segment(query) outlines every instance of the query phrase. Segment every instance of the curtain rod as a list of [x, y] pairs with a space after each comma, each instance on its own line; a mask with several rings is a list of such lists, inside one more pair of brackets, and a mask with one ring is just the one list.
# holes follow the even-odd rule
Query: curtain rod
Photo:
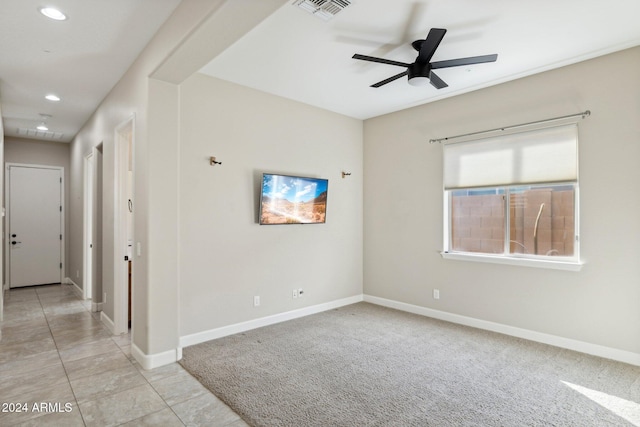
[[499, 128], [488, 130], [464, 134], [448, 137], [432, 139], [429, 140], [430, 144], [432, 144], [436, 142], [440, 143], [453, 139], [464, 137], [477, 135], [494, 132], [521, 127], [538, 124], [577, 117], [581, 117], [583, 119], [591, 115], [590, 109], [585, 111], [580, 113], [558, 117], [515, 125], [507, 126]]

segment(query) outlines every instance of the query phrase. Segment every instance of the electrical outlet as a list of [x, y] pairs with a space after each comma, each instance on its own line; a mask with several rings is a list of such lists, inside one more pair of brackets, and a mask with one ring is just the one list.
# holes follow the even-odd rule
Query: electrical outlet
[[79, 278], [79, 270], [77, 270], [76, 273], [76, 278]]
[[302, 288], [299, 288], [298, 291], [298, 296], [301, 297], [302, 297], [304, 292]]
[[292, 293], [292, 297], [295, 299], [298, 298], [298, 291], [297, 289], [293, 289]]
[[254, 303], [253, 301], [254, 304], [254, 307], [256, 307], [260, 306], [260, 296], [254, 296], [254, 301], [253, 299]]
[[433, 289], [433, 298], [436, 299], [440, 299], [440, 293], [439, 289]]
[[103, 301], [101, 302], [106, 303], [107, 299], [107, 294], [105, 291], [103, 294]]

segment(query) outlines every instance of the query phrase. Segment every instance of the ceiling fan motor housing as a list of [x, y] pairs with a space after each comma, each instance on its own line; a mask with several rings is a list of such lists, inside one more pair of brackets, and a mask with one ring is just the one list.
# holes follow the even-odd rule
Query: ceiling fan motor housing
[[417, 77], [429, 78], [430, 73], [431, 69], [431, 63], [422, 63], [416, 62], [411, 64], [408, 68], [408, 79], [410, 80]]

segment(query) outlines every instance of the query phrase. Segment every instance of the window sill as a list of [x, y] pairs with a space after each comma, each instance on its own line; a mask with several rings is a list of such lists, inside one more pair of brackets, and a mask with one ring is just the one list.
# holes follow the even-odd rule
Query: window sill
[[465, 253], [461, 253], [441, 252], [441, 256], [445, 259], [501, 264], [551, 269], [571, 271], [580, 271], [583, 265], [580, 261], [574, 261], [542, 259], [537, 259], [512, 257], [496, 255]]

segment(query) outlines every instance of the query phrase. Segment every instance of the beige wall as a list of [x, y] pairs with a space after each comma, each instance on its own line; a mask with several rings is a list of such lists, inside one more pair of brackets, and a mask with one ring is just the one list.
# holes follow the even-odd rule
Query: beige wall
[[[103, 312], [111, 321], [115, 318], [114, 295], [114, 270], [120, 260], [116, 260], [114, 254], [114, 206], [115, 152], [114, 141], [116, 128], [133, 117], [135, 122], [134, 173], [134, 196], [135, 200], [134, 223], [134, 239], [142, 247], [142, 257], [134, 256], [133, 317], [133, 340], [136, 347], [146, 354], [150, 351], [150, 329], [148, 287], [148, 266], [152, 251], [148, 245], [148, 224], [150, 214], [147, 195], [150, 185], [148, 178], [148, 154], [152, 149], [148, 139], [149, 77], [220, 2], [204, 2], [188, 0], [182, 3], [98, 108], [71, 143], [71, 193], [70, 208], [71, 218], [70, 267], [71, 271], [79, 270], [82, 279], [82, 261], [83, 159], [94, 147], [103, 144], [103, 206], [102, 213], [103, 233], [102, 286], [108, 297], [103, 306]], [[177, 343], [177, 336], [172, 339]]]
[[[180, 332], [183, 336], [266, 316], [362, 294], [362, 121], [350, 118], [198, 74], [188, 79], [181, 87], [179, 205]], [[257, 222], [262, 172], [328, 178], [327, 224], [259, 226]], [[304, 297], [293, 300], [292, 289], [304, 288]], [[209, 156], [216, 156], [223, 165], [209, 166]], [[261, 296], [261, 307], [253, 308], [253, 295]], [[353, 174], [342, 180], [342, 169]]]
[[[19, 163], [40, 164], [44, 165], [65, 167], [65, 172], [68, 173], [70, 163], [69, 159], [70, 145], [66, 143], [55, 142], [9, 137], [5, 137], [5, 161], [11, 163]], [[68, 178], [66, 173], [64, 178]]]
[[65, 143], [27, 139], [11, 137], [6, 137], [4, 149], [5, 163], [11, 163], [34, 164], [42, 165], [64, 167], [64, 199], [66, 243], [65, 252], [65, 276], [70, 278], [80, 286], [81, 282], [77, 281], [76, 271], [71, 271], [69, 262], [69, 242], [70, 218], [68, 209], [70, 198], [70, 148], [69, 144]]
[[[366, 294], [447, 312], [640, 354], [640, 261], [640, 192], [636, 189], [640, 174], [637, 163], [640, 158], [640, 79], [640, 47], [593, 60], [366, 121], [364, 126], [365, 208], [365, 279], [364, 290]], [[440, 257], [443, 241], [442, 153], [439, 144], [428, 144], [430, 138], [451, 136], [581, 112], [588, 108], [593, 115], [579, 123], [581, 253], [584, 266], [580, 272], [574, 272], [449, 260]], [[431, 297], [433, 288], [440, 289], [441, 299], [435, 300]]]
[[[114, 271], [119, 261], [114, 255], [114, 182], [115, 160], [114, 135], [116, 127], [134, 116], [135, 120], [134, 145], [134, 239], [141, 251], [133, 259], [133, 309], [132, 338], [135, 357], [145, 365], [149, 360], [141, 358], [158, 356], [159, 363], [167, 363], [178, 354], [178, 287], [176, 262], [178, 258], [177, 235], [167, 230], [167, 220], [171, 214], [165, 207], [177, 208], [178, 192], [167, 189], [163, 184], [168, 180], [176, 183], [178, 166], [175, 154], [179, 142], [174, 128], [178, 117], [178, 84], [206, 63], [285, 2], [281, 0], [266, 0], [257, 5], [250, 1], [196, 0], [183, 0], [173, 14], [102, 103], [71, 144], [71, 212], [72, 234], [70, 253], [71, 270], [82, 269], [82, 160], [94, 146], [103, 143], [103, 288], [107, 293], [107, 300], [103, 306], [104, 314], [113, 321], [114, 315]], [[235, 22], [232, 29], [227, 26], [227, 22]]]

